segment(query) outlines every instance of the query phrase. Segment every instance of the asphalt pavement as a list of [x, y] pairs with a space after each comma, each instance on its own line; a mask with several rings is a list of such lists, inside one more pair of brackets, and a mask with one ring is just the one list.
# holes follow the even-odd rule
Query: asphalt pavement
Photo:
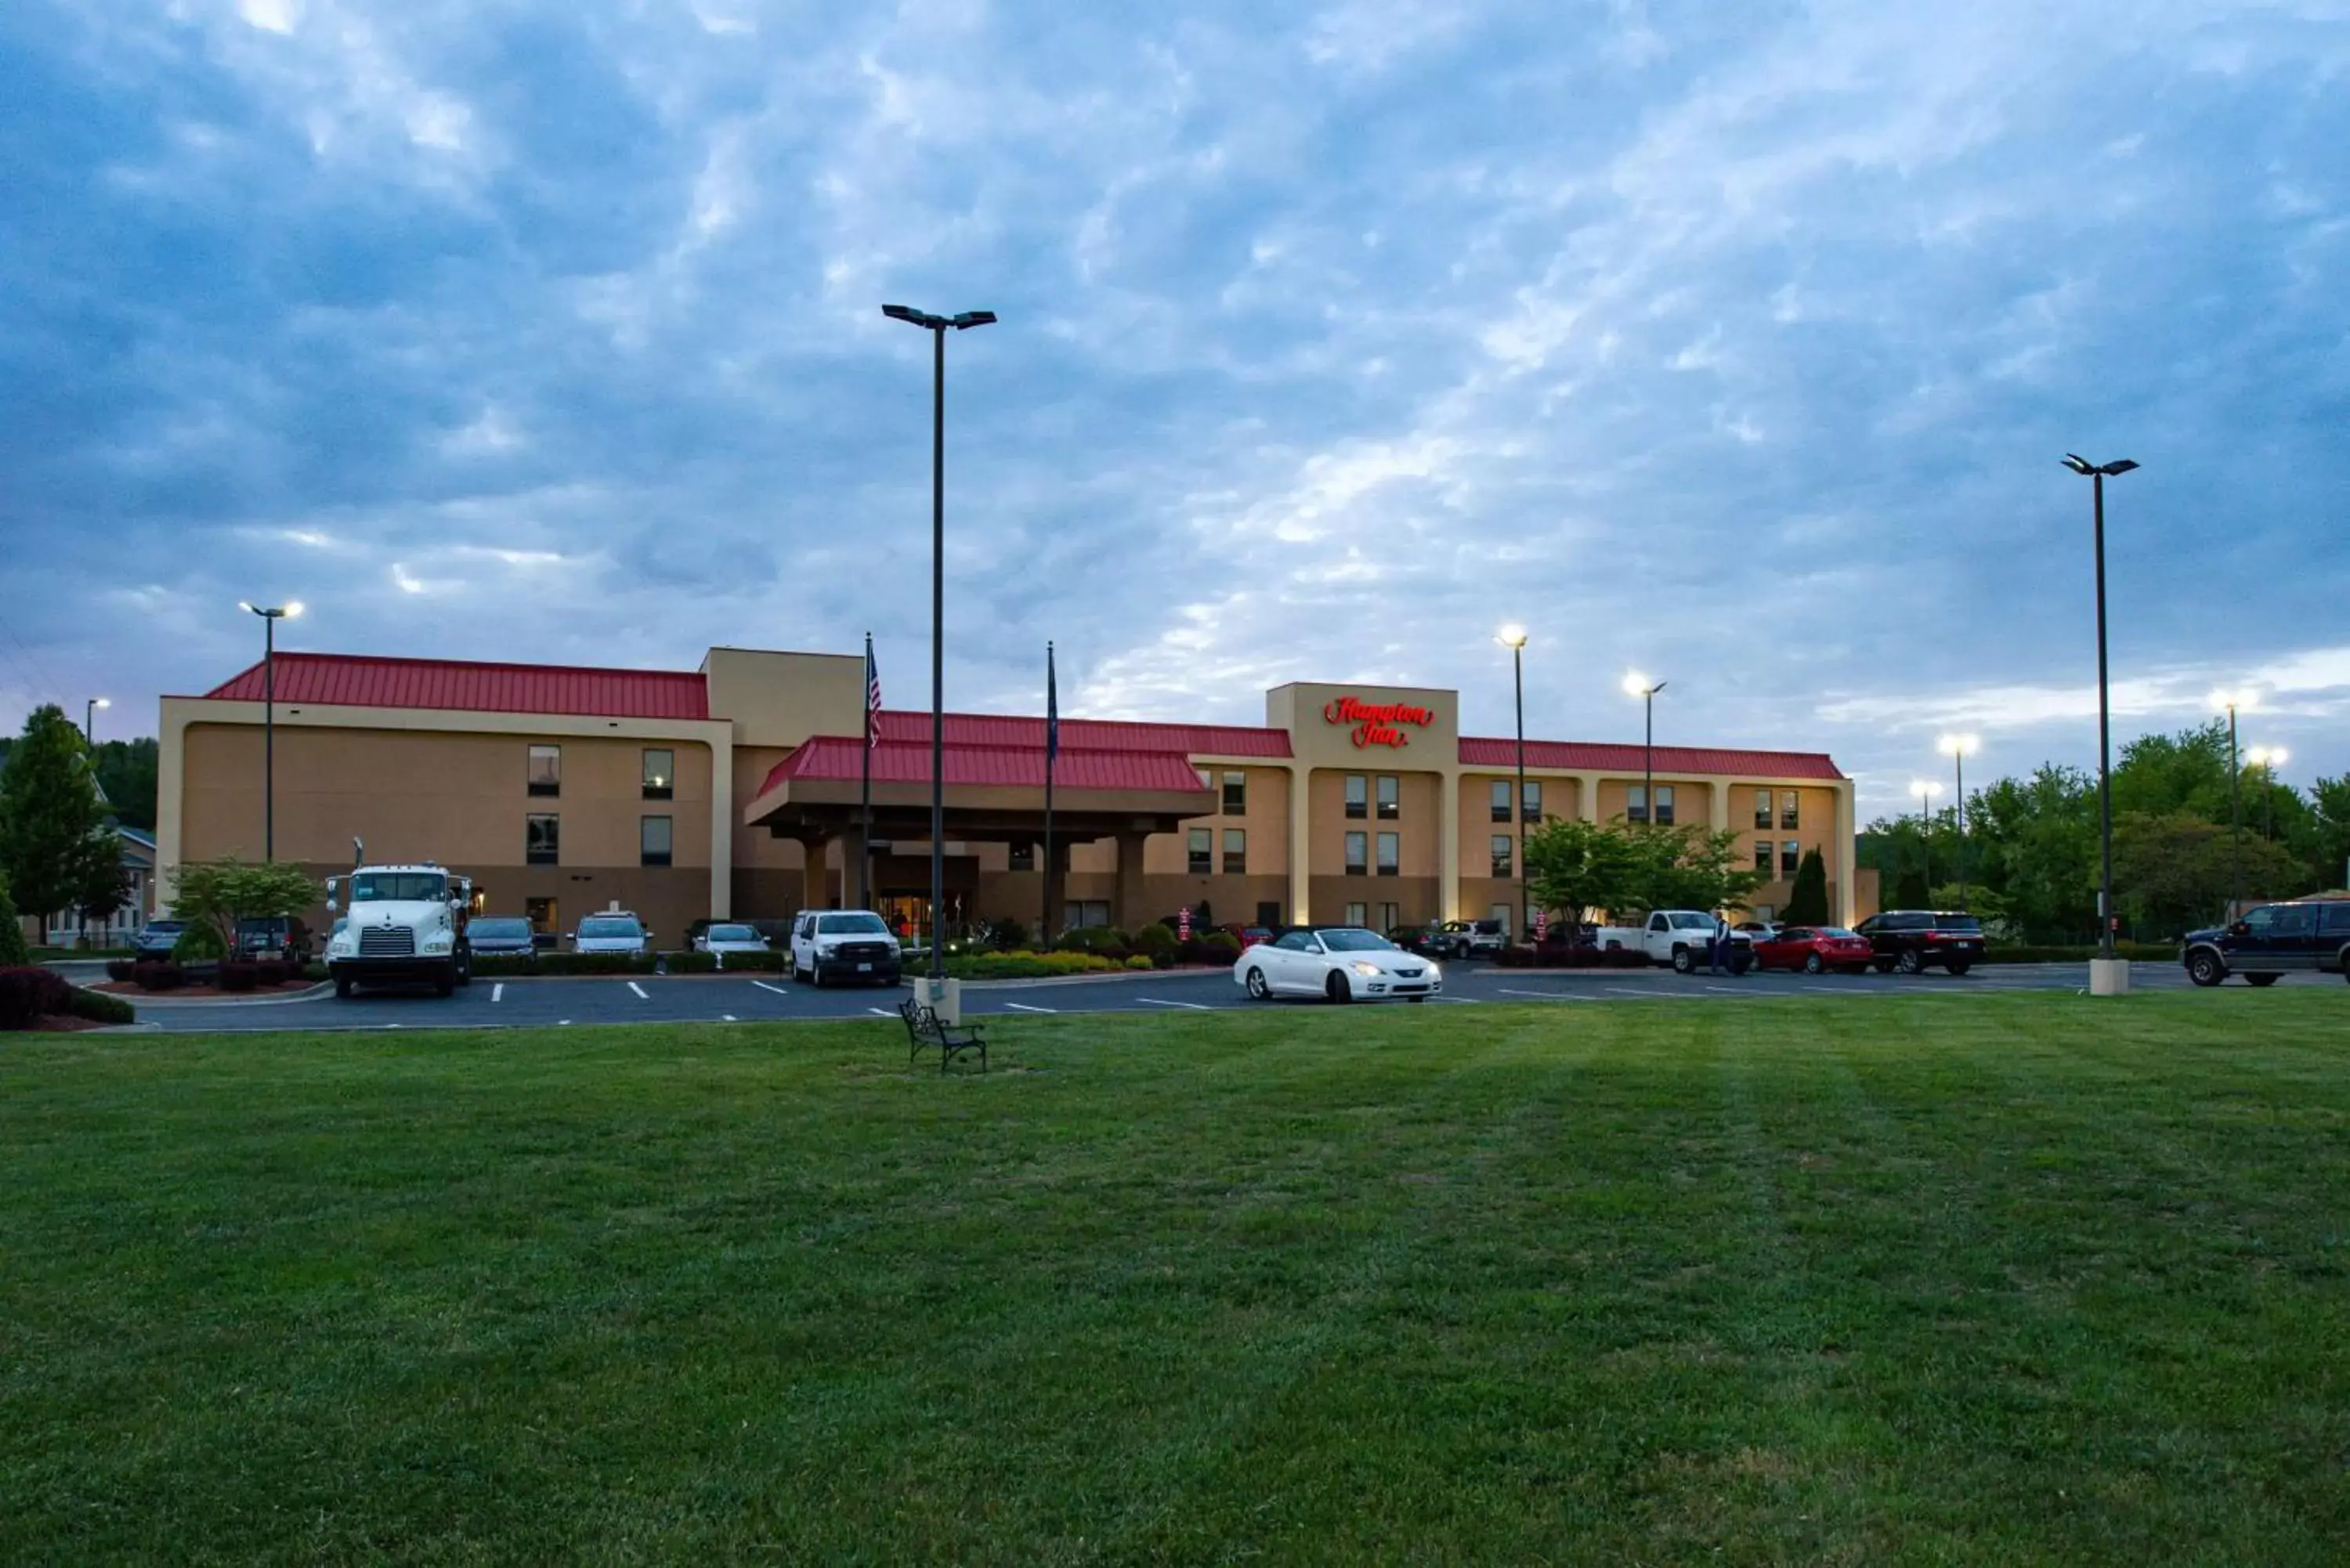
[[[903, 988], [807, 988], [783, 975], [710, 975], [482, 980], [445, 1000], [423, 991], [233, 1003], [142, 1005], [140, 1023], [171, 1033], [529, 1027], [660, 1023], [742, 1023], [821, 1019], [894, 1020]], [[1798, 996], [1858, 998], [1918, 994], [1962, 995], [2085, 990], [2085, 965], [1986, 965], [1961, 978], [1933, 971], [1919, 976], [1757, 973], [1742, 977], [1680, 976], [1669, 970], [1534, 971], [1455, 964], [1446, 967], [1446, 992], [1424, 1005], [1436, 1008], [1515, 1003], [1572, 1005], [1617, 1002], [1654, 1002]], [[1318, 1006], [1314, 1001], [1254, 1003], [1220, 970], [966, 985], [962, 994], [965, 1017], [1030, 1017], [1097, 1012], [1177, 1013], [1255, 1006]], [[2189, 983], [2177, 964], [2134, 964], [2133, 987], [2147, 991], [2189, 989]], [[2336, 976], [2293, 975], [2282, 984], [2343, 986]]]

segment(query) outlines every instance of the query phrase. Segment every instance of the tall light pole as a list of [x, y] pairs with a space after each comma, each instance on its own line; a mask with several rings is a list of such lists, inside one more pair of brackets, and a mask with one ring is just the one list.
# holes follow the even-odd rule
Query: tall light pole
[[1929, 904], [1931, 900], [1931, 868], [1929, 812], [1932, 799], [1941, 793], [1942, 787], [1939, 781], [1919, 778], [1911, 780], [1908, 789], [1918, 804], [1921, 852], [1924, 857], [1924, 878], [1928, 886]]
[[1980, 739], [1972, 734], [1950, 734], [1940, 737], [1938, 743], [1940, 751], [1953, 759], [1955, 770], [1960, 905], [1960, 911], [1968, 909], [1970, 888], [1969, 880], [1966, 804], [1963, 778], [1964, 759], [1980, 748]]
[[265, 607], [239, 600], [239, 607], [264, 619], [265, 630], [265, 861], [274, 861], [274, 638], [276, 623], [281, 619], [299, 618], [304, 607], [296, 600], [279, 607]]
[[1528, 872], [1525, 849], [1525, 758], [1523, 691], [1523, 651], [1529, 638], [1524, 627], [1513, 624], [1500, 628], [1495, 639], [1513, 652], [1516, 727], [1516, 794], [1513, 813], [1516, 867], [1520, 896], [1517, 919], [1531, 938], [1532, 921], [1528, 908]]
[[931, 856], [930, 979], [935, 983], [944, 979], [943, 946], [940, 930], [943, 904], [943, 449], [945, 333], [950, 327], [958, 331], [994, 323], [998, 317], [991, 311], [970, 311], [949, 317], [922, 312], [902, 305], [883, 305], [884, 315], [930, 331], [934, 341], [932, 645]]
[[110, 708], [109, 699], [103, 697], [95, 697], [86, 700], [85, 735], [86, 744], [94, 751], [94, 715], [96, 710]]
[[2241, 827], [2240, 759], [2238, 716], [2240, 708], [2248, 710], [2257, 706], [2258, 693], [2248, 690], [2215, 691], [2210, 699], [2215, 709], [2226, 711], [2229, 725], [2231, 869], [2231, 904], [2227, 917], [2231, 921], [2243, 902]]
[[2095, 465], [2075, 454], [2067, 454], [2063, 462], [2072, 472], [2093, 479], [2094, 537], [2099, 708], [2100, 757], [2099, 778], [2101, 838], [2100, 928], [2099, 958], [2108, 962], [2115, 961], [2109, 722], [2109, 699], [2103, 501], [2104, 478], [2116, 477], [2139, 467], [2136, 461], [2125, 459]]
[[2289, 760], [2289, 753], [2282, 747], [2252, 747], [2246, 753], [2246, 760], [2264, 771], [2263, 791], [2264, 842], [2273, 842], [2273, 793], [2276, 784], [2275, 772]]
[[1633, 670], [1624, 677], [1623, 689], [1627, 694], [1643, 701], [1645, 724], [1643, 805], [1645, 825], [1653, 826], [1658, 822], [1653, 781], [1653, 697], [1666, 688], [1668, 681], [1659, 680], [1651, 683], [1647, 676]]

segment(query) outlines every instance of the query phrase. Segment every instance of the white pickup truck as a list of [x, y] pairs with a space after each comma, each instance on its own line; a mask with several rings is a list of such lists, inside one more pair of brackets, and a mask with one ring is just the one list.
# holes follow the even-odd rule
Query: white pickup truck
[[[1643, 952], [1652, 963], [1669, 963], [1678, 972], [1688, 973], [1705, 964], [1706, 948], [1715, 934], [1717, 916], [1703, 910], [1651, 911], [1642, 926], [1602, 926], [1594, 936], [1596, 945], [1603, 949], [1616, 948]], [[1752, 946], [1750, 934], [1733, 931], [1730, 934], [1734, 946]]]

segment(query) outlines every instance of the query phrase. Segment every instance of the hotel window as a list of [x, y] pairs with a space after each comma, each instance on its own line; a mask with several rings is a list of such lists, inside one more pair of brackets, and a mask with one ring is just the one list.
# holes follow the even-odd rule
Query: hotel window
[[1628, 822], [1642, 823], [1648, 820], [1646, 785], [1631, 785], [1627, 787], [1626, 817]]
[[1510, 836], [1492, 836], [1490, 847], [1492, 869], [1491, 875], [1497, 878], [1507, 879], [1514, 876], [1513, 840]]
[[1245, 830], [1227, 828], [1223, 835], [1223, 871], [1229, 875], [1242, 875], [1246, 873], [1246, 845], [1247, 836]]
[[668, 800], [672, 798], [674, 783], [674, 752], [668, 749], [647, 749], [642, 753], [641, 774], [642, 798], [649, 800]]
[[1365, 775], [1347, 775], [1345, 783], [1345, 815], [1347, 818], [1359, 819], [1367, 816], [1368, 782]]
[[1379, 904], [1380, 924], [1377, 929], [1382, 932], [1392, 931], [1401, 924], [1399, 917], [1399, 906], [1392, 901]]
[[1377, 780], [1377, 816], [1383, 820], [1396, 820], [1399, 815], [1399, 778], [1394, 775], [1379, 775]]
[[1675, 819], [1674, 787], [1668, 785], [1656, 786], [1656, 823], [1660, 826], [1673, 826]]
[[1781, 852], [1781, 874], [1783, 878], [1791, 880], [1798, 874], [1802, 855], [1802, 846], [1797, 840], [1787, 840], [1783, 843]]
[[1364, 927], [1367, 923], [1367, 905], [1361, 902], [1349, 902], [1345, 905], [1345, 914], [1344, 924], [1352, 927]]
[[1528, 781], [1524, 784], [1522, 805], [1521, 820], [1527, 823], [1539, 824], [1544, 820], [1543, 786], [1539, 781]]
[[1767, 879], [1772, 876], [1773, 867], [1773, 844], [1767, 838], [1760, 838], [1754, 842], [1754, 871]]
[[1345, 834], [1345, 874], [1352, 876], [1367, 875], [1368, 868], [1368, 835], [1357, 831]]
[[1799, 802], [1799, 791], [1789, 790], [1783, 793], [1781, 797], [1782, 806], [1780, 827], [1784, 831], [1794, 831], [1800, 828]]
[[1492, 784], [1490, 798], [1491, 820], [1496, 823], [1506, 823], [1511, 821], [1510, 797], [1510, 783], [1504, 780], [1496, 780]]
[[1768, 790], [1757, 790], [1754, 798], [1754, 827], [1768, 832], [1773, 826], [1773, 793]]
[[532, 814], [526, 816], [526, 865], [553, 865], [558, 863], [559, 835], [559, 816], [550, 814]]
[[1036, 847], [1033, 843], [1013, 844], [1009, 848], [1008, 869], [1016, 872], [1035, 871], [1036, 863]]
[[1237, 772], [1226, 772], [1222, 776], [1222, 808], [1224, 815], [1244, 815], [1246, 807], [1246, 774]]
[[1399, 835], [1392, 832], [1383, 832], [1378, 835], [1378, 859], [1377, 875], [1383, 877], [1395, 877], [1399, 875]]
[[560, 746], [548, 744], [532, 744], [528, 746], [527, 793], [533, 796], [558, 796], [560, 793], [561, 751]]
[[640, 865], [647, 867], [669, 867], [672, 861], [673, 818], [667, 815], [647, 815], [640, 818]]
[[1188, 873], [1193, 875], [1208, 875], [1213, 871], [1213, 831], [1207, 828], [1191, 828], [1188, 834]]
[[1065, 908], [1065, 919], [1072, 929], [1094, 929], [1107, 927], [1109, 922], [1109, 906], [1107, 900], [1069, 900]]

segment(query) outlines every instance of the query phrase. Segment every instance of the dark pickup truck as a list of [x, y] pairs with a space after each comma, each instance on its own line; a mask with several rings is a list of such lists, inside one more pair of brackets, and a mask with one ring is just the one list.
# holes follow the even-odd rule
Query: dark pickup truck
[[2229, 926], [2189, 932], [2184, 940], [2182, 960], [2190, 980], [2199, 986], [2216, 986], [2234, 972], [2254, 986], [2272, 985], [2285, 973], [2298, 971], [2350, 974], [2350, 898], [2299, 900], [2255, 907]]

